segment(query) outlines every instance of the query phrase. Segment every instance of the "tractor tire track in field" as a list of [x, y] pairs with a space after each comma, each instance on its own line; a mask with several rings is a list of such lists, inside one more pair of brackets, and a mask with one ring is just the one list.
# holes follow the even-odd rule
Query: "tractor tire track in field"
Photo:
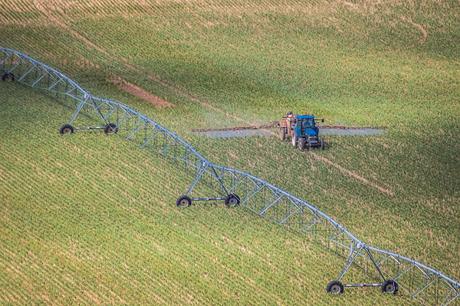
[[[245, 120], [233, 114], [231, 114], [217, 107], [212, 105], [209, 102], [190, 93], [185, 89], [177, 85], [161, 79], [160, 77], [147, 70], [146, 69], [130, 63], [126, 58], [119, 56], [115, 56], [103, 47], [96, 44], [82, 34], [71, 27], [62, 15], [55, 15], [52, 13], [53, 9], [46, 6], [46, 1], [42, 0], [34, 0], [33, 2], [37, 9], [53, 23], [64, 30], [68, 32], [87, 47], [94, 49], [101, 53], [109, 59], [113, 61], [121, 63], [128, 69], [138, 73], [147, 75], [148, 79], [167, 88], [177, 94], [203, 106], [204, 107], [213, 111], [223, 114], [227, 117], [246, 124], [250, 124]], [[367, 186], [371, 187], [388, 196], [394, 196], [394, 192], [387, 188], [381, 186], [377, 183], [365, 178], [357, 173], [348, 169], [325, 157], [312, 152], [310, 152], [314, 159], [325, 164], [330, 166], [338, 171], [345, 176], [354, 179]]]
[[385, 194], [389, 196], [394, 196], [394, 192], [393, 192], [389, 189], [381, 186], [376, 183], [369, 180], [360, 175], [353, 171], [347, 169], [332, 161], [331, 160], [324, 157], [313, 152], [310, 152], [315, 160], [320, 161], [324, 163], [333, 167], [343, 174], [347, 176], [355, 179], [359, 181], [365, 185], [372, 187]]
[[428, 32], [424, 26], [413, 21], [411, 17], [409, 17], [401, 16], [400, 18], [402, 21], [407, 23], [412, 26], [416, 29], [421, 33], [421, 38], [420, 36], [419, 43], [421, 44], [425, 43], [428, 37]]

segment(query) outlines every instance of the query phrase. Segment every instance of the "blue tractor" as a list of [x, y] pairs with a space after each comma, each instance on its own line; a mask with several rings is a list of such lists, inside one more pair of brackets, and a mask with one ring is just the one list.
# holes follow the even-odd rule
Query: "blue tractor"
[[[279, 129], [279, 134], [281, 141], [290, 140], [293, 146], [297, 147], [302, 150], [309, 150], [312, 148], [316, 148], [325, 149], [325, 142], [319, 136], [319, 130], [316, 124], [317, 120], [314, 115], [295, 115], [290, 112], [280, 120], [278, 125]], [[324, 119], [321, 119], [321, 122], [324, 122]]]

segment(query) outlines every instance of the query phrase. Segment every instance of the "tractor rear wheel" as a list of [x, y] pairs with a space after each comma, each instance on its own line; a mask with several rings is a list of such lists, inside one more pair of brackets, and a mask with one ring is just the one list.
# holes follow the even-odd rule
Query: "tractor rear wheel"
[[279, 138], [283, 141], [287, 140], [286, 139], [286, 137], [287, 131], [286, 133], [286, 128], [282, 127], [279, 130]]
[[305, 138], [300, 138], [298, 141], [298, 147], [300, 150], [304, 150], [306, 142]]

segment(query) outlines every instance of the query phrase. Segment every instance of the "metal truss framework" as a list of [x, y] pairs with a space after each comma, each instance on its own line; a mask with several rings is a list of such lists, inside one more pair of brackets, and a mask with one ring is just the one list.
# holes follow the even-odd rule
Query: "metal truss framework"
[[[191, 183], [182, 197], [178, 199], [177, 206], [189, 206], [193, 201], [224, 200], [228, 206], [240, 205], [269, 220], [287, 227], [319, 241], [333, 251], [346, 259], [343, 267], [336, 279], [328, 284], [327, 291], [331, 293], [342, 293], [346, 287], [380, 287], [383, 292], [394, 294], [398, 291], [424, 304], [447, 305], [459, 300], [460, 294], [460, 283], [437, 270], [407, 257], [366, 244], [326, 214], [307, 201], [299, 198], [263, 180], [248, 173], [213, 163], [205, 158], [192, 146], [177, 135], [141, 113], [117, 101], [94, 96], [62, 73], [18, 51], [0, 47], [0, 71], [3, 81], [16, 81], [34, 88], [45, 90], [60, 99], [67, 100], [74, 110], [69, 120], [61, 129], [61, 133], [72, 133], [77, 130], [86, 129], [103, 129], [107, 133], [115, 133], [137, 144], [141, 147], [171, 160], [193, 175]], [[80, 121], [81, 127], [73, 127]], [[212, 197], [202, 196], [212, 193]]]

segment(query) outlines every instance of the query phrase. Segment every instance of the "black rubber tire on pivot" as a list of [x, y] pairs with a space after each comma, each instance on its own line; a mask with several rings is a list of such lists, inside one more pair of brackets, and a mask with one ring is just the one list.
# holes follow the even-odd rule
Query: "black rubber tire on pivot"
[[66, 124], [62, 126], [59, 131], [61, 135], [67, 134], [71, 134], [74, 133], [74, 128], [73, 126], [69, 124]]
[[395, 294], [398, 292], [399, 286], [397, 282], [393, 280], [389, 279], [391, 280], [386, 280], [382, 285], [382, 292], [384, 293]]
[[282, 127], [280, 128], [279, 129], [279, 138], [283, 141], [287, 140], [286, 139], [286, 137], [287, 133], [286, 128]]
[[306, 142], [305, 138], [300, 138], [298, 141], [298, 147], [300, 150], [304, 150]]
[[343, 285], [340, 281], [334, 280], [330, 282], [329, 282], [326, 288], [326, 291], [331, 294], [337, 295], [339, 294], [343, 294], [344, 290], [344, 286]]
[[104, 128], [104, 133], [107, 134], [117, 133], [118, 132], [118, 128], [116, 124], [112, 123], [108, 123]]
[[228, 207], [234, 207], [239, 206], [240, 203], [240, 199], [238, 195], [234, 194], [229, 194], [225, 199], [225, 205]]
[[189, 207], [192, 203], [192, 199], [189, 197], [184, 195], [184, 196], [179, 197], [176, 202], [176, 206], [182, 208]]
[[9, 79], [12, 81], [15, 81], [15, 75], [13, 73], [9, 72], [10, 73], [4, 73], [2, 76], [2, 81], [5, 81]]

